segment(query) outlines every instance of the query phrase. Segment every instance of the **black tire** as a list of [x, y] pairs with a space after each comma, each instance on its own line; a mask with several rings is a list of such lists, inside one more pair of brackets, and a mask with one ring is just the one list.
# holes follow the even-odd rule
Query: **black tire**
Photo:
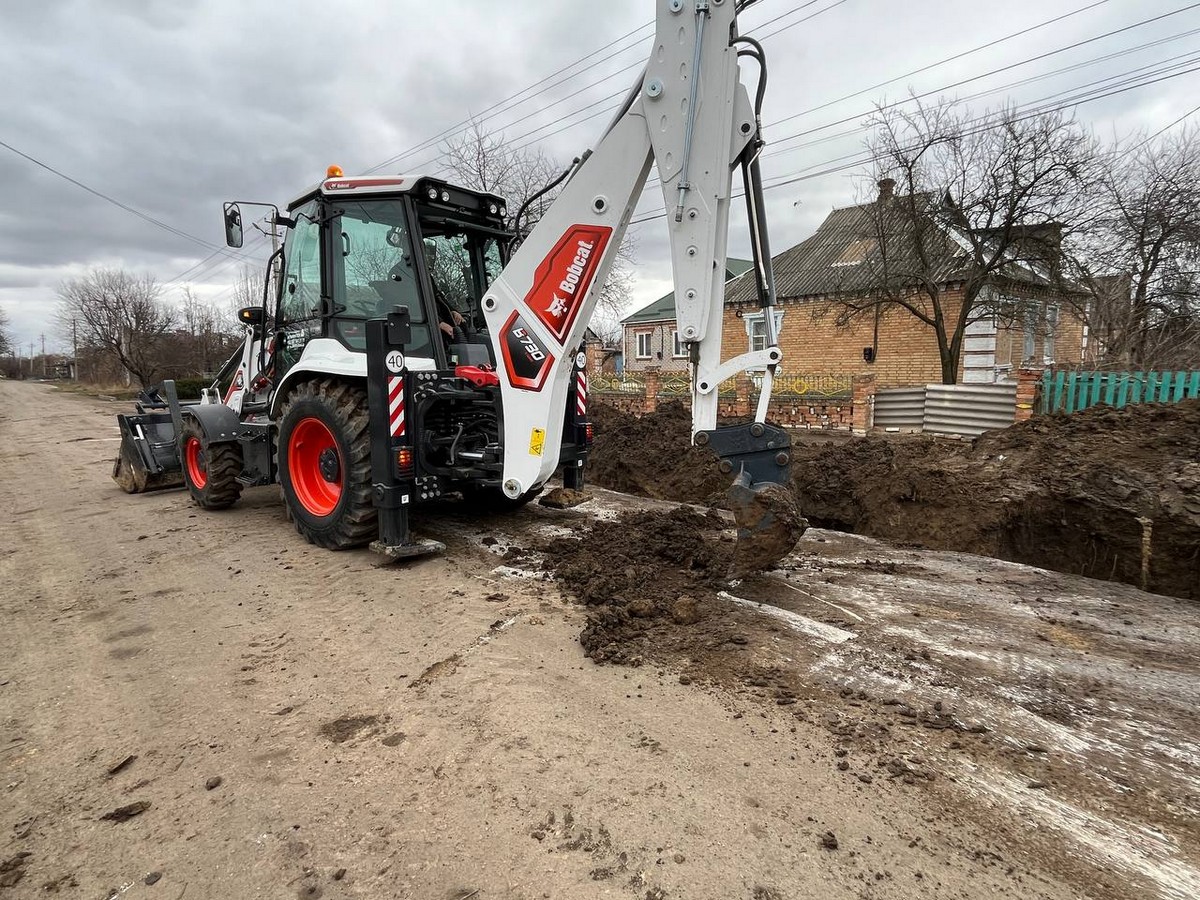
[[190, 416], [184, 416], [179, 443], [179, 454], [184, 482], [192, 498], [200, 507], [210, 510], [226, 509], [234, 504], [240, 497], [243, 485], [237, 480], [243, 470], [243, 459], [240, 446], [235, 443], [223, 443], [203, 447], [204, 438], [203, 431], [198, 421]]
[[523, 507], [541, 494], [543, 490], [541, 486], [531, 489], [515, 499], [507, 497], [499, 487], [466, 486], [461, 489], [464, 504], [485, 514], [500, 514], [513, 512]]
[[288, 518], [309, 543], [329, 549], [339, 550], [363, 546], [376, 538], [378, 529], [377, 513], [372, 501], [369, 415], [365, 388], [332, 379], [321, 379], [301, 383], [288, 394], [281, 409], [278, 443], [278, 472]]

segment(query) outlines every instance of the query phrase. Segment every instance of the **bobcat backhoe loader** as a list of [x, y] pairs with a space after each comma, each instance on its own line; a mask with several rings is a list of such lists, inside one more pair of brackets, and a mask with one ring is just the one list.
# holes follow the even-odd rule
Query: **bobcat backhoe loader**
[[[737, 0], [657, 0], [657, 32], [649, 62], [594, 148], [577, 160], [554, 202], [520, 245], [514, 246], [504, 199], [427, 176], [346, 177], [337, 169], [272, 217], [286, 239], [270, 260], [262, 305], [240, 310], [247, 337], [222, 396], [210, 389], [197, 404], [181, 405], [166, 383], [165, 408], [142, 409], [148, 420], [122, 422], [127, 485], [155, 481], [138, 470], [149, 460], [166, 472], [176, 465], [195, 501], [205, 509], [231, 506], [244, 486], [280, 483], [289, 517], [309, 542], [335, 549], [367, 544], [395, 558], [438, 550], [439, 544], [414, 538], [409, 526], [412, 507], [448, 493], [461, 493], [470, 503], [512, 507], [528, 501], [559, 471], [566, 487], [582, 487], [589, 437], [583, 334], [653, 164], [657, 166], [670, 238], [679, 336], [690, 362], [694, 443], [711, 449], [733, 481], [729, 499], [739, 527], [737, 569], [766, 567], [791, 551], [804, 526], [787, 485], [790, 437], [765, 421], [774, 375], [782, 359], [771, 308], [775, 300], [758, 159], [762, 146], [759, 111], [767, 78], [761, 45], [736, 33]], [[742, 171], [759, 300], [766, 309], [766, 347], [721, 362], [723, 291], [733, 169]], [[723, 427], [717, 425], [718, 385], [748, 368], [765, 373], [753, 422]], [[227, 243], [241, 246], [242, 204], [230, 203], [225, 213]], [[740, 80], [741, 58], [758, 66], [754, 103]]]

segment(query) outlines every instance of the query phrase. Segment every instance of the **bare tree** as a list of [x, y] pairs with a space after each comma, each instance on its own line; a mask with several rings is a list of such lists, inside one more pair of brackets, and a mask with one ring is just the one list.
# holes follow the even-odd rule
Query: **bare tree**
[[164, 361], [164, 338], [176, 323], [176, 310], [161, 300], [161, 288], [151, 275], [136, 276], [123, 270], [96, 268], [79, 278], [63, 281], [58, 290], [60, 300], [58, 318], [60, 329], [69, 336], [75, 328], [80, 344], [109, 357], [144, 387], [151, 386]]
[[[498, 194], [506, 200], [510, 214], [515, 217], [527, 202], [562, 174], [565, 168], [539, 150], [514, 147], [500, 135], [489, 132], [476, 120], [471, 127], [443, 143], [444, 165], [463, 186]], [[632, 236], [627, 233], [601, 292], [597, 308], [600, 314], [616, 318], [622, 314], [631, 295], [635, 247]], [[553, 202], [558, 192], [557, 187], [532, 201], [518, 222], [512, 223], [521, 241], [530, 232]]]
[[1010, 106], [976, 116], [951, 100], [931, 105], [881, 106], [870, 122], [873, 165], [868, 177], [881, 186], [879, 199], [858, 209], [856, 258], [844, 263], [858, 280], [857, 290], [842, 293], [836, 302], [842, 323], [861, 316], [901, 310], [931, 330], [937, 339], [943, 383], [956, 383], [967, 327], [983, 317], [1027, 317], [1030, 304], [1003, 299], [1022, 294], [1035, 301], [1040, 291], [1074, 303], [1083, 314], [1084, 293], [1066, 289], [1060, 262], [1063, 246], [1088, 219], [1092, 188], [1099, 176], [1095, 142], [1085, 131], [1059, 113], [1025, 116]]
[[[197, 375], [205, 375], [214, 371], [228, 358], [238, 340], [241, 328], [233, 311], [225, 309], [219, 304], [201, 299], [190, 286], [184, 286], [179, 306], [183, 329], [174, 335], [174, 342], [177, 347], [171, 369]], [[243, 285], [240, 280], [235, 286], [235, 296]], [[236, 303], [235, 309], [247, 304]], [[247, 271], [242, 277], [250, 277]], [[253, 290], [253, 284], [248, 289]]]
[[11, 336], [10, 329], [10, 323], [8, 315], [3, 309], [0, 309], [0, 355], [8, 355], [14, 353], [14, 347]]
[[263, 303], [264, 271], [262, 267], [256, 267], [245, 265], [241, 270], [233, 287], [233, 298], [232, 302], [233, 312], [246, 307], [261, 307]]
[[1076, 257], [1076, 277], [1088, 286], [1095, 297], [1090, 329], [1104, 364], [1122, 367], [1189, 367], [1200, 365], [1200, 144], [1200, 128], [1192, 127], [1154, 140], [1137, 135], [1110, 154], [1099, 192], [1095, 228], [1082, 253]]

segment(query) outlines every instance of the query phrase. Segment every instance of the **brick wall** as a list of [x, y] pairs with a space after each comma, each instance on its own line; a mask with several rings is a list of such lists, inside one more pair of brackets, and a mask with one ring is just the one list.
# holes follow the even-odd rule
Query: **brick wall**
[[[839, 325], [836, 318], [846, 308], [828, 300], [781, 301], [780, 345], [784, 355], [782, 374], [875, 375], [879, 388], [942, 382], [941, 366], [936, 337], [932, 329], [905, 311], [893, 308], [880, 313], [875, 363], [866, 363], [862, 350], [873, 345], [875, 325], [873, 312], [865, 312], [847, 325]], [[1060, 306], [1059, 323], [1054, 342], [1054, 357], [1057, 362], [1075, 364], [1080, 361], [1084, 325], [1064, 301]], [[736, 308], [728, 305], [724, 310], [722, 361], [749, 350], [749, 341], [744, 316], [759, 311], [754, 307]], [[996, 365], [1025, 364], [1023, 324], [998, 325], [996, 339]], [[962, 301], [961, 289], [944, 294], [944, 313], [951, 322], [958, 316]], [[1040, 366], [1044, 351], [1044, 336], [1038, 331], [1034, 361]], [[964, 360], [960, 357], [958, 375], [961, 382]]]
[[[674, 358], [673, 353], [673, 335], [676, 325], [674, 320], [651, 323], [636, 323], [628, 324], [623, 327], [624, 341], [624, 363], [626, 371], [640, 372], [656, 366], [662, 371], [679, 372], [688, 372], [688, 362], [686, 357]], [[651, 334], [651, 358], [637, 358], [638, 334]]]
[[[874, 374], [881, 387], [941, 381], [941, 369], [936, 338], [932, 330], [909, 314], [896, 310], [885, 311], [880, 315], [878, 347], [874, 364], [864, 361], [863, 350], [872, 346], [874, 337], [874, 315], [869, 313], [844, 326], [838, 326], [836, 319], [842, 308], [830, 301], [783, 302], [779, 308], [783, 313], [779, 344], [784, 354], [783, 374], [814, 373], [840, 375]], [[725, 307], [722, 358], [726, 360], [750, 348], [744, 321], [734, 307]], [[958, 303], [951, 299], [947, 308], [956, 312]], [[754, 313], [755, 309], [748, 306], [743, 312]]]

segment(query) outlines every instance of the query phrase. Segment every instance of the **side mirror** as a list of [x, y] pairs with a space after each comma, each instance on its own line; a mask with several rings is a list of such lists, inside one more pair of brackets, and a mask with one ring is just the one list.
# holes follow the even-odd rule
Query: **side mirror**
[[238, 313], [238, 318], [241, 323], [250, 326], [262, 326], [265, 320], [264, 309], [259, 306], [241, 308]]
[[224, 208], [224, 221], [226, 242], [229, 247], [240, 249], [243, 245], [243, 226], [240, 208], [237, 203], [225, 203]]

